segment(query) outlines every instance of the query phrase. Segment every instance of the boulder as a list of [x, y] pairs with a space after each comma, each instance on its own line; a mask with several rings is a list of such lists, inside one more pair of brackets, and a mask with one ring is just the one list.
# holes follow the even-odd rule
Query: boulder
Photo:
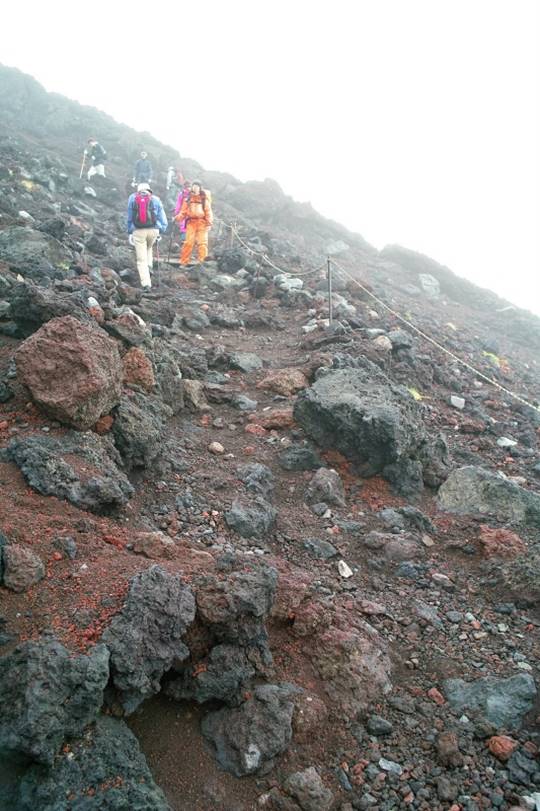
[[103, 702], [103, 693], [109, 677], [109, 653], [103, 644], [96, 645], [88, 655], [75, 655], [53, 638], [44, 638], [39, 641], [29, 641], [18, 646], [12, 653], [0, 658], [0, 693], [2, 697], [2, 712], [0, 716], [0, 752], [4, 756], [24, 756], [50, 766], [65, 739], [80, 735], [85, 727], [97, 717]]
[[443, 682], [443, 690], [450, 705], [457, 714], [477, 715], [495, 725], [498, 729], [515, 730], [521, 727], [524, 716], [533, 708], [537, 693], [534, 679], [528, 673], [521, 673], [507, 678], [485, 677], [472, 682], [466, 682], [461, 679], [448, 679]]
[[329, 811], [333, 803], [333, 795], [331, 791], [325, 787], [317, 770], [312, 766], [300, 772], [296, 772], [290, 775], [285, 782], [284, 787], [287, 792], [296, 799], [302, 811]]
[[361, 620], [356, 620], [354, 624], [331, 625], [327, 630], [317, 636], [316, 644], [310, 646], [310, 656], [330, 698], [337, 703], [348, 716], [353, 717], [359, 712], [365, 712], [372, 703], [379, 702], [381, 698], [391, 690], [390, 674], [391, 664], [386, 644], [383, 639], [373, 627]]
[[73, 261], [73, 253], [56, 239], [48, 234], [22, 226], [9, 226], [0, 232], [0, 258], [12, 269], [26, 275], [40, 270], [51, 271], [59, 269], [65, 272]]
[[265, 685], [256, 687], [251, 698], [238, 708], [229, 709], [225, 708], [208, 714], [202, 721], [202, 732], [221, 768], [237, 777], [253, 774], [265, 774], [272, 768], [276, 757], [287, 749], [292, 737], [292, 718], [294, 707], [292, 698], [299, 689], [287, 684], [282, 685]]
[[333, 469], [321, 467], [312, 478], [306, 490], [305, 500], [307, 504], [325, 503], [328, 505], [341, 507], [345, 506], [345, 493], [343, 483], [338, 473]]
[[260, 564], [231, 574], [225, 578], [214, 575], [202, 575], [196, 582], [197, 616], [219, 642], [261, 649], [267, 659], [271, 660], [267, 644], [267, 635], [265, 623], [273, 604], [277, 585], [277, 572], [273, 568]]
[[271, 498], [275, 486], [273, 474], [270, 469], [265, 465], [258, 463], [253, 463], [240, 466], [237, 470], [239, 478], [249, 492], [259, 495], [268, 500]]
[[244, 538], [257, 538], [261, 539], [267, 535], [274, 525], [277, 517], [277, 510], [262, 497], [257, 497], [249, 501], [244, 498], [238, 498], [234, 500], [230, 510], [226, 511], [224, 516], [227, 526], [235, 531]]
[[166, 421], [172, 414], [172, 410], [157, 397], [134, 391], [121, 397], [120, 403], [116, 411], [112, 431], [116, 445], [125, 465], [128, 470], [147, 467], [159, 454], [162, 448], [162, 438]]
[[123, 384], [139, 386], [147, 392], [151, 392], [154, 388], [156, 384], [152, 363], [148, 357], [140, 347], [133, 347], [122, 357], [123, 373]]
[[418, 405], [406, 389], [396, 386], [372, 363], [365, 359], [360, 359], [358, 368], [341, 368], [327, 372], [310, 387], [299, 395], [294, 406], [294, 415], [297, 422], [321, 447], [340, 451], [344, 456], [353, 461], [361, 476], [384, 475], [403, 494], [414, 493], [422, 488], [423, 480], [431, 486], [436, 482], [440, 484], [446, 474], [446, 447], [444, 441], [429, 442]]
[[440, 489], [438, 495], [438, 504], [440, 508], [449, 512], [479, 516], [492, 516], [504, 522], [540, 527], [540, 494], [522, 487], [498, 474], [483, 468], [474, 466], [466, 466], [453, 471]]
[[[183, 381], [182, 364], [183, 354], [175, 349], [169, 342], [156, 338], [153, 342], [153, 348], [148, 352], [153, 364], [155, 378], [161, 398], [172, 410], [176, 415], [183, 407]], [[203, 366], [204, 371], [206, 371], [206, 357], [203, 352], [200, 356], [200, 362]]]
[[16, 356], [18, 378], [29, 390], [34, 400], [46, 414], [69, 426], [82, 430], [90, 428], [103, 414], [107, 414], [119, 401], [122, 387], [122, 364], [116, 344], [98, 326], [87, 326], [71, 316], [55, 318], [45, 324], [19, 347]]
[[230, 355], [230, 367], [245, 373], [250, 373], [262, 369], [263, 363], [260, 357], [254, 353], [246, 352], [235, 352]]
[[276, 370], [271, 372], [261, 381], [257, 384], [257, 388], [271, 391], [275, 393], [286, 397], [290, 397], [309, 386], [308, 381], [305, 375], [301, 370], [293, 368], [284, 368], [286, 369]]
[[104, 324], [104, 328], [113, 335], [121, 339], [127, 344], [131, 346], [139, 346], [146, 341], [151, 340], [151, 332], [144, 320], [129, 307], [125, 306], [120, 308], [113, 313], [113, 319], [109, 320]]
[[241, 647], [229, 644], [219, 644], [212, 649], [206, 661], [195, 668], [188, 665], [180, 678], [173, 680], [167, 684], [166, 694], [176, 700], [194, 700], [200, 704], [213, 700], [217, 700], [232, 704], [238, 703], [243, 691], [256, 672], [256, 667], [250, 661], [247, 651]]
[[98, 513], [103, 513], [124, 505], [133, 494], [133, 489], [125, 475], [118, 467], [120, 457], [110, 442], [94, 434], [69, 431], [60, 438], [43, 435], [34, 435], [12, 440], [8, 447], [9, 456], [21, 470], [29, 485], [41, 494], [67, 500], [78, 507]]
[[27, 770], [21, 782], [16, 803], [17, 811], [65, 811], [69, 808], [90, 811], [145, 809], [153, 811], [172, 811], [163, 793], [156, 785], [135, 736], [124, 722], [110, 717], [100, 717], [81, 739], [73, 742], [58, 755], [51, 769], [36, 765]]
[[45, 567], [40, 557], [34, 553], [31, 549], [20, 544], [12, 543], [5, 546], [3, 550], [3, 585], [13, 591], [18, 592], [24, 592], [45, 577]]
[[418, 280], [421, 288], [428, 297], [435, 299], [440, 297], [440, 286], [439, 282], [435, 277], [428, 273], [420, 273], [418, 276]]
[[136, 575], [131, 581], [126, 601], [120, 613], [116, 615], [102, 637], [111, 654], [111, 672], [112, 682], [118, 693], [120, 703], [127, 714], [133, 712], [144, 699], [159, 692], [162, 675], [169, 670], [175, 661], [180, 662], [189, 657], [189, 650], [182, 639], [195, 618], [195, 600], [191, 589], [181, 581], [180, 576], [169, 574], [156, 564]]
[[49, 288], [40, 287], [31, 283], [25, 283], [17, 286], [11, 299], [9, 314], [11, 318], [17, 325], [19, 333], [25, 337], [30, 335], [47, 322], [55, 318], [71, 316], [84, 323], [91, 324], [93, 320], [89, 312], [85, 296], [81, 290], [74, 293], [62, 293]]
[[279, 454], [278, 460], [281, 467], [286, 470], [293, 471], [315, 470], [323, 466], [323, 462], [313, 447], [311, 446], [291, 445]]

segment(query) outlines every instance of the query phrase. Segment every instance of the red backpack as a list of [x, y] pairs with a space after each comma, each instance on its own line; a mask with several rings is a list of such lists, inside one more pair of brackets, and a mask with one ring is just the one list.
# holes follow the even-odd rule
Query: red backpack
[[133, 210], [133, 223], [136, 228], [151, 228], [156, 227], [156, 217], [153, 205], [152, 204], [152, 194], [138, 194], [135, 195]]

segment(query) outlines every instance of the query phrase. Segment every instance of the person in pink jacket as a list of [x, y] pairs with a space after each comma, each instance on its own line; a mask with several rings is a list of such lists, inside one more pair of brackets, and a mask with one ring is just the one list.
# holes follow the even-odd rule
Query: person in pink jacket
[[[187, 181], [185, 181], [182, 190], [179, 195], [177, 200], [174, 212], [174, 219], [179, 214], [183, 204], [184, 200], [189, 196], [190, 188], [191, 184]], [[182, 243], [185, 239], [186, 233], [187, 220], [185, 219], [177, 222], [180, 232], [180, 240]]]

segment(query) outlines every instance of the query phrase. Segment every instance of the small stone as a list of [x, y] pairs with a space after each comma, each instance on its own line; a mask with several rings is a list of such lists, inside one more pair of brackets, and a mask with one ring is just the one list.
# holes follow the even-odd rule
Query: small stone
[[211, 443], [210, 443], [208, 447], [209, 452], [215, 455], [219, 455], [224, 454], [225, 450], [224, 446], [220, 443], [216, 441], [215, 441]]
[[450, 405], [455, 408], [459, 410], [463, 410], [465, 406], [465, 399], [461, 397], [455, 395], [451, 395], [450, 400]]
[[353, 576], [353, 571], [343, 559], [338, 562], [338, 571], [341, 577], [347, 579]]
[[373, 715], [369, 717], [367, 724], [367, 728], [370, 734], [377, 736], [385, 736], [391, 734], [393, 727], [392, 723], [379, 715]]
[[380, 758], [378, 762], [379, 767], [384, 771], [400, 776], [402, 774], [403, 770], [402, 766], [398, 763], [384, 758]]
[[497, 445], [502, 448], [509, 448], [514, 447], [519, 443], [511, 438], [502, 436], [497, 439]]
[[3, 560], [4, 566], [3, 585], [11, 590], [15, 592], [24, 592], [45, 577], [45, 568], [41, 559], [30, 549], [20, 544], [12, 543], [7, 545], [3, 549]]
[[380, 351], [386, 353], [392, 351], [392, 343], [390, 339], [385, 335], [380, 335], [373, 340], [373, 345]]
[[493, 736], [488, 740], [487, 745], [489, 750], [496, 758], [502, 762], [507, 761], [518, 745], [517, 741], [508, 736], [501, 735], [499, 736]]

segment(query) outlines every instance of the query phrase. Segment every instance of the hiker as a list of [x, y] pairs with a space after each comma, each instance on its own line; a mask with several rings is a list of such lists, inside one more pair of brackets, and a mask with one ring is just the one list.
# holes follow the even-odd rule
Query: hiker
[[88, 145], [84, 152], [85, 156], [89, 156], [91, 163], [87, 173], [88, 181], [96, 174], [106, 178], [104, 162], [107, 155], [106, 151], [98, 142], [95, 138], [90, 138], [88, 141]]
[[139, 183], [136, 193], [130, 195], [128, 203], [128, 224], [129, 243], [135, 247], [138, 272], [142, 289], [148, 291], [151, 287], [150, 273], [153, 263], [153, 245], [167, 229], [168, 224], [166, 215], [160, 199], [152, 194], [152, 189], [148, 183]]
[[133, 180], [133, 186], [137, 185], [141, 183], [152, 183], [152, 167], [146, 151], [142, 151], [140, 154], [140, 158], [136, 161]]
[[186, 218], [177, 220], [177, 215], [179, 215], [184, 201], [188, 198], [190, 191], [190, 185], [189, 181], [185, 181], [176, 201], [174, 212], [174, 217], [180, 232], [180, 243], [184, 243], [186, 236]]
[[185, 219], [186, 227], [186, 235], [180, 256], [180, 265], [189, 265], [194, 246], [197, 245], [197, 257], [199, 262], [203, 262], [208, 254], [208, 233], [213, 223], [213, 217], [211, 205], [211, 196], [209, 191], [203, 189], [200, 181], [194, 181], [187, 195], [181, 204], [180, 210], [174, 220], [180, 224]]
[[182, 172], [175, 167], [172, 166], [168, 168], [166, 180], [166, 200], [167, 210], [174, 211], [179, 192], [181, 191], [184, 184], [184, 178]]

